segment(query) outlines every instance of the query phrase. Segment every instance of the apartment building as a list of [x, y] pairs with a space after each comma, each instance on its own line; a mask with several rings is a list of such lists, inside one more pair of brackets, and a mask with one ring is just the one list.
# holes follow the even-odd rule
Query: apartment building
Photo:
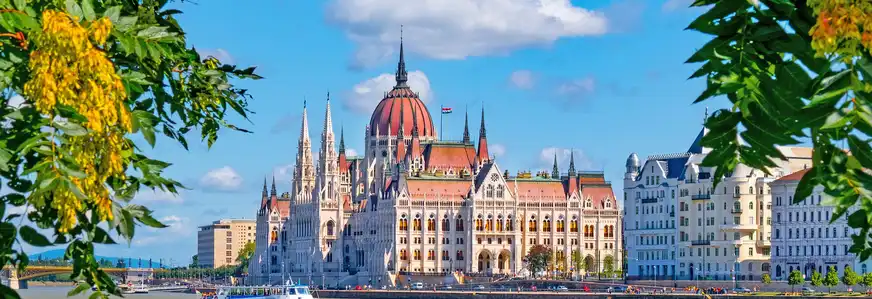
[[208, 225], [199, 227], [198, 236], [198, 247], [197, 251], [198, 261], [198, 265], [202, 267], [217, 268], [227, 265], [235, 265], [238, 254], [245, 244], [255, 241], [256, 221], [247, 219], [220, 219]]

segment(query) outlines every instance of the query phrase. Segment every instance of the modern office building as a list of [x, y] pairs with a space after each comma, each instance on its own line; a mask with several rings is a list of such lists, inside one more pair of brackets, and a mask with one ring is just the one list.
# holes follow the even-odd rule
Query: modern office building
[[198, 248], [197, 253], [198, 261], [198, 265], [202, 267], [217, 268], [227, 265], [235, 265], [238, 254], [245, 244], [251, 242], [255, 242], [256, 221], [247, 219], [221, 219], [210, 224], [199, 227], [198, 236]]

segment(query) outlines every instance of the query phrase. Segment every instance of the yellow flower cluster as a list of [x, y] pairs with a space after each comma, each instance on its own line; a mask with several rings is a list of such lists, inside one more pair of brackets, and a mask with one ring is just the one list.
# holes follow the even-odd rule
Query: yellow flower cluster
[[[105, 181], [111, 177], [124, 177], [125, 163], [120, 152], [127, 146], [124, 135], [131, 130], [131, 115], [125, 104], [126, 92], [113, 64], [100, 47], [104, 44], [112, 29], [112, 22], [106, 17], [92, 22], [79, 22], [63, 11], [45, 10], [42, 15], [42, 29], [33, 40], [34, 47], [30, 55], [31, 79], [24, 86], [24, 94], [33, 101], [36, 109], [54, 120], [56, 105], [65, 105], [73, 108], [88, 120], [81, 125], [89, 130], [86, 135], [67, 138], [63, 146], [86, 175], [84, 178], [69, 178], [74, 186], [80, 190], [95, 207], [95, 214], [102, 220], [112, 219], [112, 201]], [[60, 231], [65, 232], [76, 225], [77, 213], [84, 212], [85, 204], [68, 188], [61, 188], [55, 191], [51, 198], [47, 199], [51, 206], [59, 211]], [[61, 155], [57, 157], [48, 157], [45, 159], [59, 159]]]
[[834, 54], [850, 56], [855, 56], [864, 48], [872, 54], [872, 2], [865, 0], [809, 0], [809, 4], [817, 14], [817, 22], [809, 34], [813, 37], [812, 46], [819, 56]]

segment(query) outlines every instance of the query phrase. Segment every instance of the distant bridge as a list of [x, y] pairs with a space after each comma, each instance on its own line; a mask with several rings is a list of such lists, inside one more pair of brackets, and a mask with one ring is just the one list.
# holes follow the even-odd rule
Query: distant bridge
[[[36, 278], [52, 275], [72, 273], [72, 266], [27, 266], [24, 271], [20, 271], [16, 268], [11, 266], [5, 266], [0, 272], [0, 276], [4, 281], [8, 280], [8, 286], [13, 289], [26, 288], [27, 286], [26, 281]], [[143, 277], [152, 278], [154, 272], [167, 271], [163, 269], [141, 268], [100, 268], [109, 275], [119, 278], [124, 281], [129, 277]]]

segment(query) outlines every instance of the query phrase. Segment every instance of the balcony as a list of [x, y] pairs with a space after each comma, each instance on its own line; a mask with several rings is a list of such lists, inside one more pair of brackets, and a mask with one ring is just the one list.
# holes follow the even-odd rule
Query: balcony
[[767, 240], [757, 240], [756, 242], [756, 246], [761, 247], [771, 247], [771, 241]]
[[642, 204], [651, 203], [656, 203], [658, 202], [658, 198], [654, 197], [656, 198], [642, 198], [641, 201]]
[[706, 246], [711, 244], [711, 241], [709, 240], [695, 240], [691, 241], [691, 243], [692, 246]]
[[725, 224], [720, 226], [720, 229], [724, 231], [740, 231], [757, 230], [758, 228], [759, 227], [755, 224]]
[[743, 210], [741, 207], [735, 206], [731, 209], [731, 213], [736, 214], [740, 214], [744, 211]]
[[693, 200], [709, 200], [711, 199], [711, 195], [709, 194], [700, 194], [696, 195], [692, 195], [691, 198]]

